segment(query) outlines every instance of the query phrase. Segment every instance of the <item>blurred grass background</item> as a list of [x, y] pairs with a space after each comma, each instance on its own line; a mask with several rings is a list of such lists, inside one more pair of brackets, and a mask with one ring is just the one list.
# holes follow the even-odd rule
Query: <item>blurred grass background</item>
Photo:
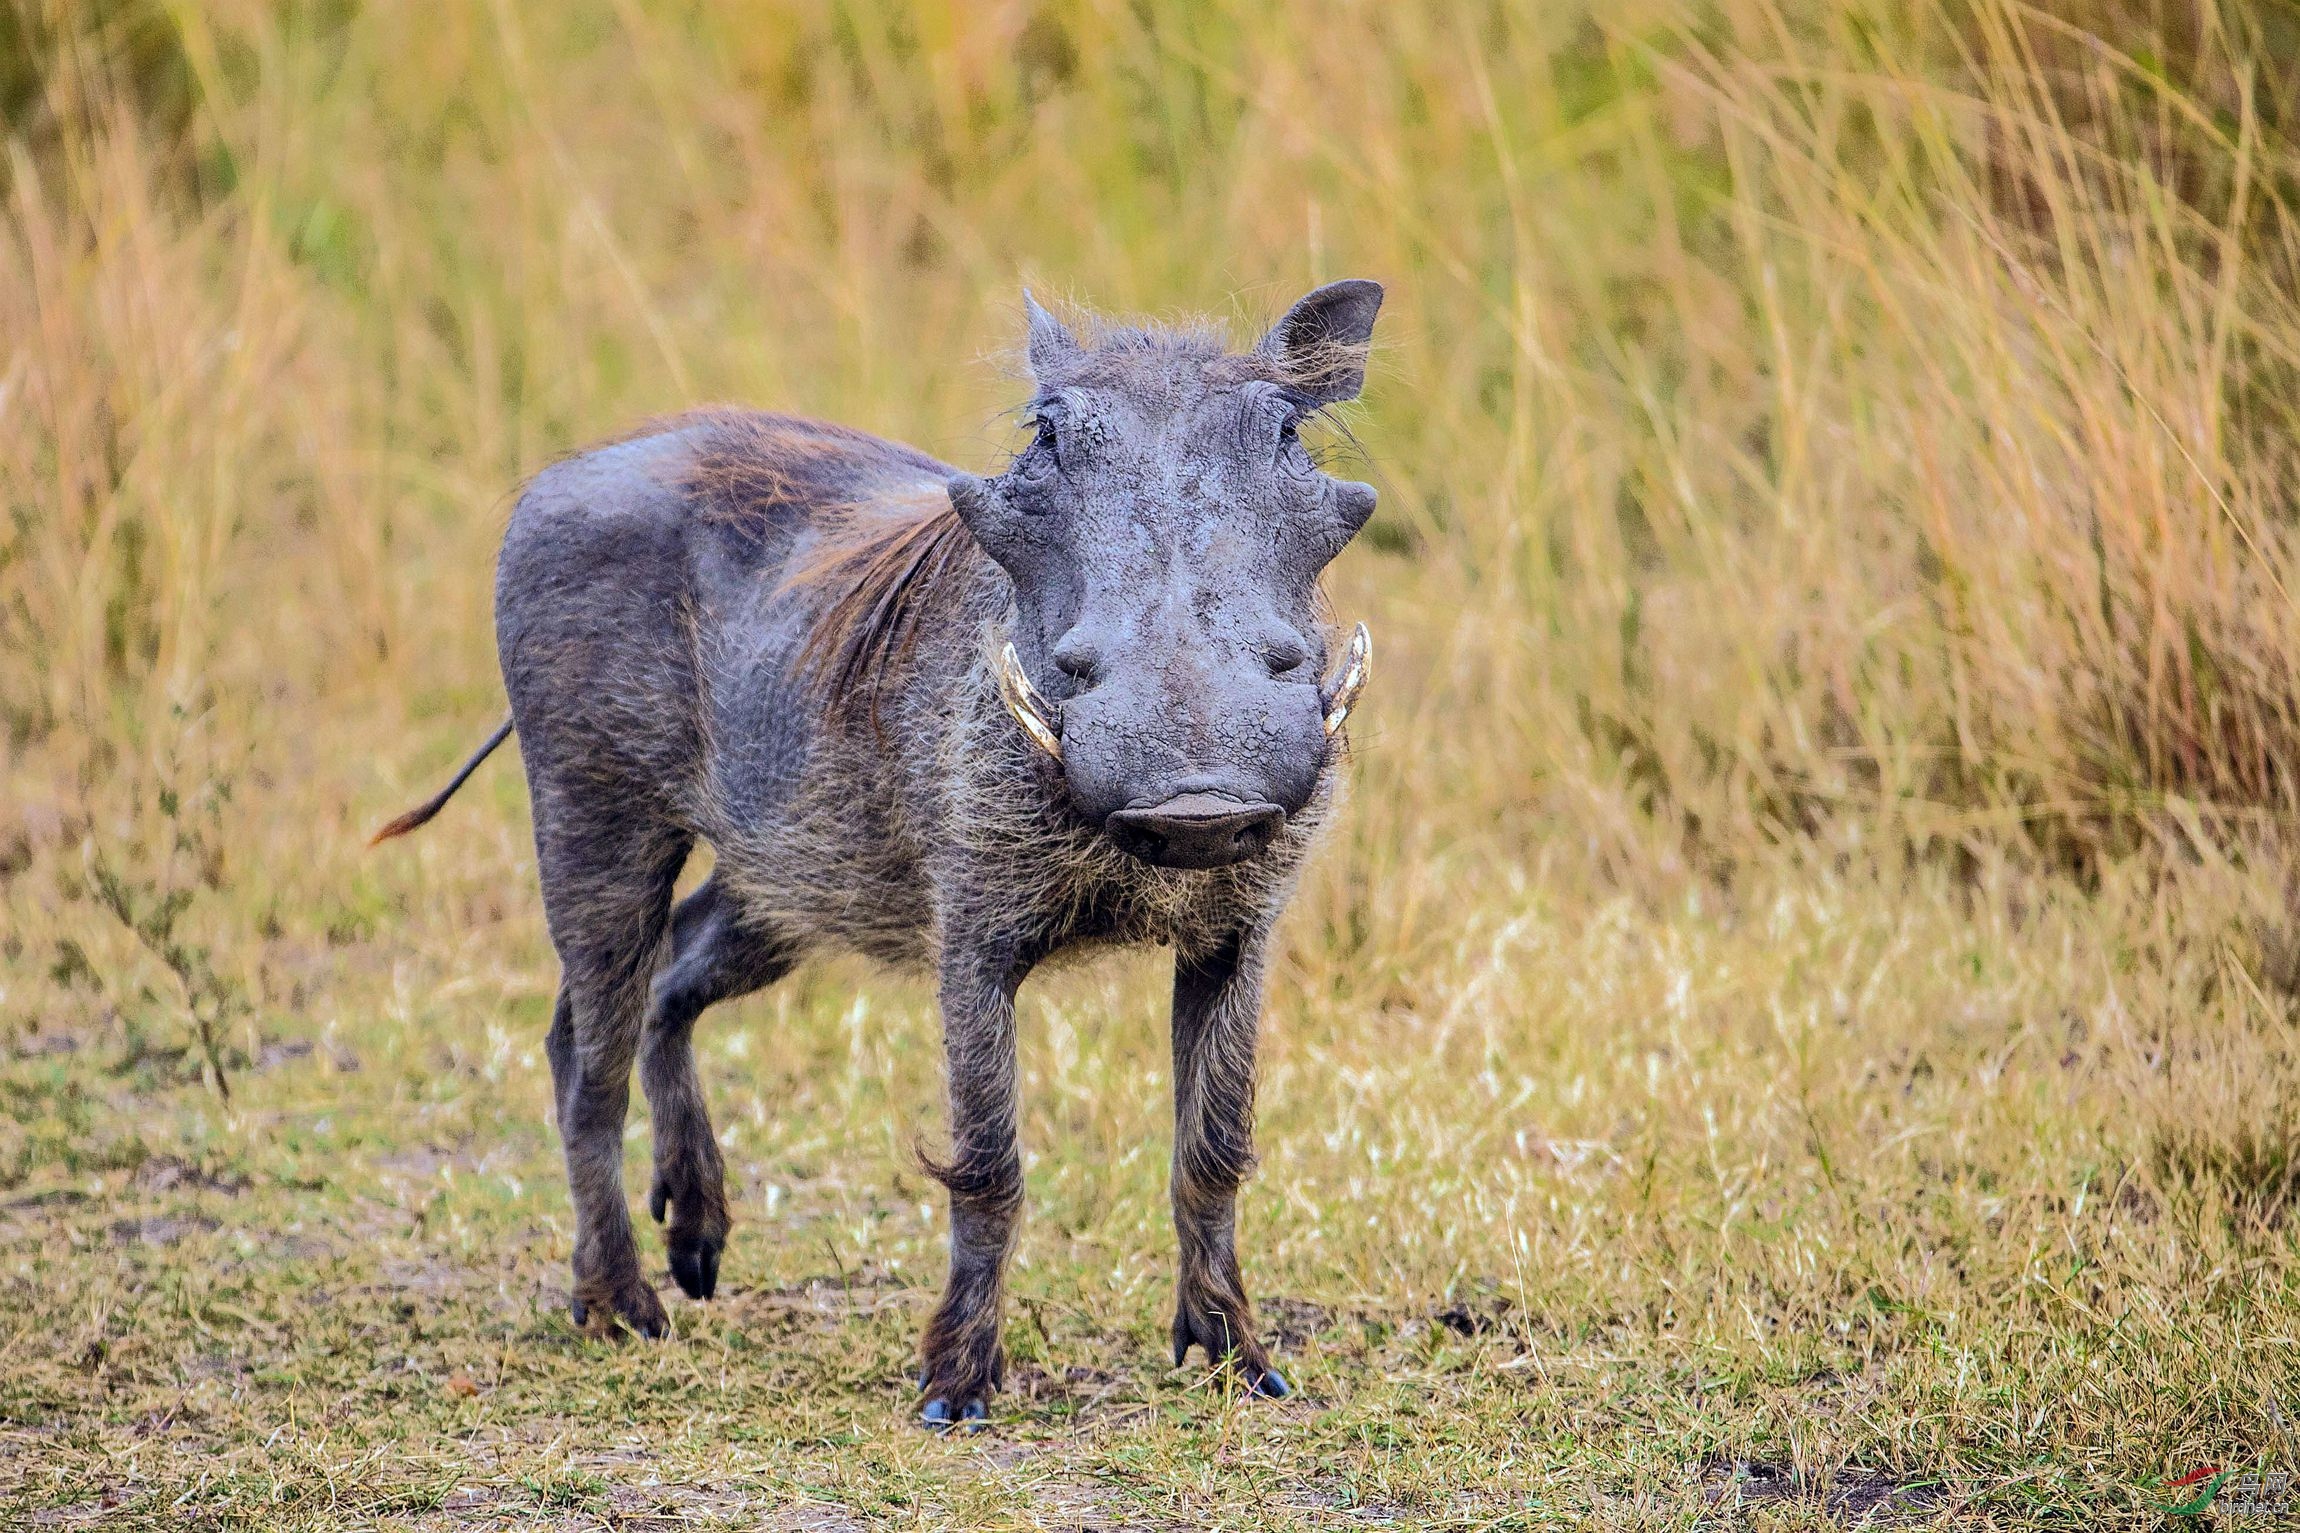
[[[982, 469], [1004, 450], [1021, 286], [1111, 311], [1225, 317], [1243, 342], [1314, 282], [1364, 274], [1389, 285], [1372, 384], [1350, 428], [1384, 503], [1331, 585], [1378, 639], [1349, 812], [1298, 905], [1275, 998], [1260, 1212], [1275, 1275], [1331, 1310], [1416, 1316], [1498, 1283], [1562, 1335], [1667, 1369], [1686, 1335], [1787, 1389], [1851, 1304], [1900, 1339], [1861, 1345], [1901, 1426], [1837, 1425], [1790, 1456], [2001, 1486], [2029, 1473], [2092, 1497], [2191, 1455], [2288, 1455], [2300, 1092], [2292, 1024], [2300, 372], [2300, 14], [2283, 0], [2086, 3], [1028, 4], [6, 0], [0, 19], [0, 1024], [12, 1041], [0, 1190], [125, 1189], [162, 1162], [357, 1177], [307, 1132], [364, 1113], [373, 1153], [517, 1130], [537, 1180], [499, 1219], [548, 1230], [557, 1206], [532, 1057], [551, 989], [517, 774], [500, 763], [406, 851], [364, 853], [361, 833], [423, 792], [501, 715], [489, 615], [492, 551], [521, 476], [588, 439], [709, 399], [845, 420]], [[836, 969], [739, 1011], [746, 1052], [712, 1067], [753, 1089], [749, 1224], [778, 1165], [899, 1186], [908, 1129], [932, 1118], [931, 1021], [917, 992]], [[1063, 1282], [1143, 1261], [1115, 1304], [1134, 1326], [1157, 1309], [1157, 1167], [1114, 1172], [1103, 1153], [1160, 1133], [1149, 969], [1056, 983], [1032, 1045], [1034, 1196], [1061, 1231], [1118, 1231]], [[22, 1386], [19, 1421], [89, 1411], [82, 1332], [151, 1283], [135, 1259], [76, 1278], [56, 1231], [23, 1227], [17, 1285], [58, 1372]], [[1667, 1452], [1779, 1451], [1808, 1401], [1701, 1417]], [[1645, 1445], [1605, 1386], [1551, 1426], [1627, 1461]], [[1441, 1500], [1495, 1465], [1490, 1443], [1405, 1492]], [[931, 1283], [934, 1232], [919, 1228], [876, 1253]], [[1465, 1385], [1461, 1432], [1533, 1430]], [[2030, 1292], [2055, 1240], [2074, 1253], [2065, 1304]], [[756, 1241], [755, 1282], [816, 1268]], [[44, 1485], [66, 1501], [108, 1481], [86, 1465]]]
[[1413, 952], [1417, 902], [1355, 896], [1388, 861], [1484, 876], [1537, 855], [1566, 813], [1609, 874], [1732, 873], [1781, 846], [1883, 858], [2011, 855], [2085, 877], [2187, 812], [2213, 834], [2274, 830], [2293, 813], [2290, 536], [2295, 357], [2292, 102], [2300, 25], [2287, 7], [2047, 13], [2002, 6], [1153, 8], [284, 5], [14, 4], [0, 48], [9, 125], [4, 713], [14, 775], [82, 813], [84, 784], [123, 781], [186, 720], [265, 757], [357, 737], [370, 770], [315, 806], [339, 829], [393, 800], [491, 714], [486, 567], [509, 490], [548, 457], [649, 414], [725, 397], [853, 420], [975, 465], [995, 460], [1021, 281], [1125, 312], [1206, 308], [1256, 323], [1310, 282], [1363, 270], [1392, 284], [1378, 384], [1356, 430], [1386, 493], [1384, 515], [1337, 584], [1382, 620], [1391, 697], [1364, 810], [1318, 897], [1323, 917], [1388, 954]]

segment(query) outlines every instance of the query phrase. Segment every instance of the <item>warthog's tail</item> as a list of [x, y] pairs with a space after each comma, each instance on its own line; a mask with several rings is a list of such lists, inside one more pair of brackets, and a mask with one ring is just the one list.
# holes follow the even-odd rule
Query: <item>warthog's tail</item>
[[443, 789], [422, 804], [402, 814], [385, 825], [371, 837], [370, 846], [415, 830], [434, 818], [489, 755], [514, 732], [514, 720], [507, 718], [465, 762]]

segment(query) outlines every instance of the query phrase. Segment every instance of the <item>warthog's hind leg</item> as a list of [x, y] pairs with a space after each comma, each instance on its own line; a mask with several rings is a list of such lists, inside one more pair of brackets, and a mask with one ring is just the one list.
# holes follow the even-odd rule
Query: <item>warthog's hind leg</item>
[[626, 1201], [622, 1162], [631, 1070], [648, 1004], [649, 984], [661, 958], [673, 883], [690, 844], [683, 834], [658, 824], [578, 816], [538, 794], [537, 843], [546, 911], [564, 974], [547, 1047], [553, 1074], [557, 1113], [576, 1221], [572, 1315], [586, 1329], [609, 1331], [617, 1318], [647, 1337], [667, 1334], [667, 1313], [641, 1270]]
[[740, 921], [736, 903], [715, 876], [678, 905], [672, 917], [672, 958], [655, 982], [640, 1051], [640, 1073], [653, 1121], [654, 1171], [648, 1206], [658, 1223], [668, 1218], [666, 1244], [672, 1276], [689, 1296], [705, 1300], [713, 1295], [730, 1223], [721, 1153], [711, 1126], [693, 1056], [691, 1031], [700, 1013], [713, 1004], [760, 989], [786, 974], [793, 963], [787, 944]]

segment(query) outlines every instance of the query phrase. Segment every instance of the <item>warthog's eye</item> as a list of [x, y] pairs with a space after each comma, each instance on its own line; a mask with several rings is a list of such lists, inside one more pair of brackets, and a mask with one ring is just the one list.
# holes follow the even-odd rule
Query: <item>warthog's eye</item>
[[1035, 431], [1033, 439], [1018, 456], [1014, 464], [1014, 472], [1026, 481], [1039, 482], [1052, 477], [1060, 471], [1060, 460], [1057, 429], [1053, 419], [1042, 415], [1031, 421]]
[[1277, 455], [1278, 466], [1290, 474], [1306, 477], [1315, 474], [1316, 465], [1299, 437], [1300, 417], [1288, 414], [1280, 428]]

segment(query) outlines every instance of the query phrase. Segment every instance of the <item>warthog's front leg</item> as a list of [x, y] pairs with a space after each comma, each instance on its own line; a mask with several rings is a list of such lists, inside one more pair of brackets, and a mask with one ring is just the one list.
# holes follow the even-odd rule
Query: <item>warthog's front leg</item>
[[1206, 951], [1178, 956], [1171, 1019], [1175, 1105], [1171, 1193], [1180, 1251], [1177, 1311], [1172, 1336], [1178, 1366], [1195, 1343], [1215, 1362], [1228, 1361], [1249, 1392], [1275, 1398], [1290, 1394], [1290, 1385], [1269, 1361], [1255, 1333], [1250, 1303], [1243, 1288], [1236, 1250], [1235, 1190], [1251, 1170], [1256, 1044], [1263, 978], [1264, 932], [1238, 934]]
[[936, 1426], [979, 1420], [987, 1415], [986, 1399], [1002, 1382], [1004, 1359], [1001, 1337], [1004, 1268], [1013, 1243], [1023, 1196], [1022, 1166], [1017, 1142], [1018, 1078], [1013, 1001], [1027, 964], [1016, 959], [1012, 946], [954, 945], [946, 951], [940, 982], [952, 1145], [949, 1162], [930, 1168], [950, 1192], [950, 1267], [943, 1294], [922, 1343], [923, 1421]]

